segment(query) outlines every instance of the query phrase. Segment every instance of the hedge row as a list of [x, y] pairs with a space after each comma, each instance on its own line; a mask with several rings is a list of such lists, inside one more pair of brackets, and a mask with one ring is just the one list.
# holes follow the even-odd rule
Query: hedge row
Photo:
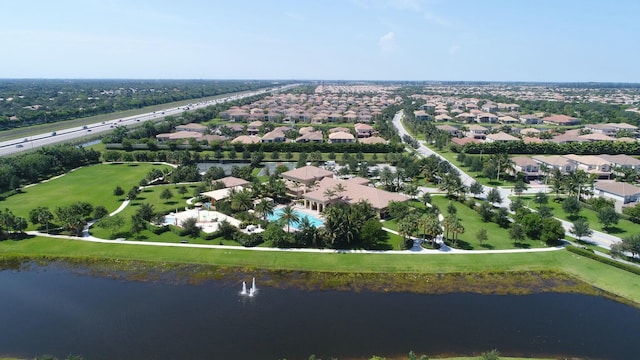
[[310, 153], [316, 151], [342, 153], [342, 152], [355, 153], [359, 152], [366, 153], [387, 153], [402, 152], [404, 149], [404, 145], [395, 143], [389, 144], [372, 144], [350, 143], [330, 144], [332, 143], [267, 143], [245, 144], [232, 144], [228, 145], [216, 144], [208, 146], [200, 145], [195, 148], [189, 145], [181, 145], [169, 144], [171, 145], [158, 144], [152, 149], [146, 144], [134, 144], [130, 149], [126, 149], [120, 144], [106, 144], [106, 149], [120, 150], [166, 150], [191, 149], [196, 151], [209, 150], [229, 150], [234, 149], [238, 152], [244, 151], [245, 149], [251, 152], [259, 152], [257, 151], [270, 152], [276, 151], [283, 152], [305, 152]]
[[487, 154], [499, 153], [520, 154], [544, 154], [555, 155], [570, 154], [587, 155], [610, 154], [617, 154], [640, 155], [640, 142], [600, 141], [578, 143], [574, 142], [560, 144], [551, 142], [526, 144], [522, 141], [512, 141], [510, 142], [472, 143], [467, 144], [462, 147], [452, 144], [451, 149], [458, 152], [463, 151], [469, 154], [478, 154], [482, 153]]
[[569, 251], [578, 255], [590, 258], [603, 263], [635, 274], [640, 276], [640, 267], [635, 266], [626, 264], [612, 259], [597, 255], [591, 250], [569, 245], [565, 248]]

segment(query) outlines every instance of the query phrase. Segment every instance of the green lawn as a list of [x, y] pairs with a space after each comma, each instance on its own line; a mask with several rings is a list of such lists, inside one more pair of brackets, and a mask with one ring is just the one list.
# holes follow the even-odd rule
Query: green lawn
[[[113, 195], [113, 189], [117, 186], [121, 186], [126, 192], [133, 186], [138, 184], [153, 167], [164, 168], [168, 166], [136, 163], [130, 164], [101, 164], [84, 167], [68, 173], [63, 176], [24, 189], [22, 193], [11, 196], [2, 201], [1, 207], [9, 208], [16, 216], [22, 216], [28, 218], [29, 211], [34, 208], [40, 206], [48, 207], [53, 213], [56, 207], [70, 204], [79, 201], [86, 201], [95, 206], [103, 204], [110, 212], [116, 210], [124, 199], [124, 196], [117, 197]], [[35, 229], [32, 224], [30, 229]]]
[[[606, 231], [604, 230], [597, 217], [597, 213], [594, 211], [583, 207], [578, 216], [586, 218], [590, 225], [591, 229], [607, 233], [616, 236], [623, 237], [640, 232], [640, 225], [621, 218], [617, 225], [612, 226]], [[563, 196], [560, 196], [559, 201], [555, 201], [556, 197], [555, 195], [549, 195], [549, 200], [548, 204], [553, 210], [553, 215], [556, 217], [570, 222], [575, 221], [575, 218], [571, 218], [562, 208], [562, 202]], [[534, 209], [538, 207], [532, 200], [533, 196], [529, 195], [524, 195], [522, 198], [525, 204]]]
[[[465, 228], [465, 233], [460, 235], [457, 243], [457, 247], [467, 250], [503, 249], [524, 248], [537, 248], [546, 246], [543, 242], [530, 240], [520, 243], [515, 246], [508, 236], [508, 229], [500, 228], [496, 223], [490, 222], [483, 222], [478, 213], [467, 206], [456, 201], [451, 200], [457, 210], [457, 216], [462, 219], [462, 223]], [[439, 208], [441, 213], [446, 216], [446, 210], [450, 200], [444, 196], [436, 195], [432, 195], [432, 203]], [[397, 219], [390, 219], [382, 222], [383, 227], [396, 231], [398, 230]], [[481, 244], [476, 238], [477, 231], [483, 228], [487, 230], [488, 240]], [[410, 201], [411, 206], [418, 211], [425, 208], [424, 204], [418, 201]]]
[[[456, 201], [451, 201], [457, 209], [457, 216], [462, 219], [462, 223], [465, 228], [465, 232], [459, 236], [458, 247], [469, 250], [490, 249], [536, 248], [547, 246], [541, 241], [526, 240], [524, 243], [520, 243], [516, 247], [509, 238], [508, 229], [500, 228], [495, 222], [483, 222], [478, 213], [467, 206]], [[446, 212], [449, 201], [445, 196], [432, 196], [432, 203], [438, 206], [441, 212], [446, 216]], [[476, 234], [479, 229], [487, 229], [488, 240], [481, 244], [476, 238]]]

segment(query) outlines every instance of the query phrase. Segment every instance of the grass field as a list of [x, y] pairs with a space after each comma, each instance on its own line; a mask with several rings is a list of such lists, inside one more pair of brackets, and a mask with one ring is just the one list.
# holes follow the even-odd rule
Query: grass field
[[[100, 164], [81, 168], [54, 179], [25, 188], [22, 193], [11, 196], [2, 201], [1, 206], [9, 209], [17, 216], [22, 216], [28, 219], [29, 211], [39, 206], [47, 207], [53, 212], [56, 207], [70, 204], [77, 201], [86, 201], [95, 206], [102, 205], [110, 212], [116, 210], [124, 199], [124, 195], [120, 197], [113, 196], [113, 189], [117, 186], [121, 186], [126, 192], [133, 186], [138, 184], [153, 167], [166, 168], [166, 165], [158, 165], [133, 163], [131, 164]], [[30, 229], [36, 229], [30, 224]]]
[[[456, 201], [450, 201], [457, 208], [457, 214], [465, 228], [465, 232], [459, 236], [458, 247], [468, 250], [491, 249], [537, 248], [542, 247], [546, 247], [545, 243], [539, 241], [527, 240], [514, 246], [514, 244], [509, 238], [508, 229], [500, 228], [495, 222], [483, 222], [477, 212], [462, 204]], [[432, 196], [432, 203], [438, 206], [441, 212], [446, 216], [446, 210], [450, 200], [443, 196]], [[481, 244], [476, 237], [477, 232], [481, 229], [487, 229], [488, 239]]]
[[[466, 250], [481, 250], [485, 249], [496, 250], [520, 248], [538, 248], [547, 246], [542, 242], [529, 240], [515, 245], [509, 238], [507, 229], [500, 228], [496, 223], [490, 222], [483, 222], [477, 212], [462, 204], [456, 201], [451, 201], [457, 210], [457, 216], [462, 219], [462, 223], [465, 228], [465, 232], [459, 236], [457, 247]], [[450, 200], [443, 196], [432, 196], [432, 204], [436, 205], [445, 216], [446, 210]], [[476, 235], [477, 231], [483, 228], [487, 230], [488, 240], [481, 243], [477, 240]], [[383, 222], [382, 226], [397, 231], [397, 219], [391, 219]], [[419, 203], [414, 201], [412, 204]]]

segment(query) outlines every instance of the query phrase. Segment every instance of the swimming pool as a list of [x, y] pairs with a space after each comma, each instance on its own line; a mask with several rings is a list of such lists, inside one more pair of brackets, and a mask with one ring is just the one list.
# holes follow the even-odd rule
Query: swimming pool
[[[319, 227], [323, 226], [324, 222], [320, 219], [312, 215], [307, 214], [296, 210], [294, 212], [298, 217], [300, 219], [307, 218], [313, 227]], [[274, 213], [266, 218], [270, 221], [276, 221], [281, 218], [283, 211], [282, 207], [274, 211]], [[292, 222], [291, 227], [297, 228], [298, 222]]]

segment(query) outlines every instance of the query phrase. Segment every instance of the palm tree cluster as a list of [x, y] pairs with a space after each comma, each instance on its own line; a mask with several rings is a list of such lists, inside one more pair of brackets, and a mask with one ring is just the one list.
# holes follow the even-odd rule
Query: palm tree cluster
[[563, 173], [559, 168], [555, 168], [545, 174], [547, 178], [546, 181], [556, 195], [556, 201], [559, 201], [559, 195], [564, 194], [570, 197], [575, 196], [579, 201], [584, 196], [593, 195], [594, 191], [595, 183], [597, 176], [596, 174], [587, 174], [584, 170], [580, 169], [567, 173]]

